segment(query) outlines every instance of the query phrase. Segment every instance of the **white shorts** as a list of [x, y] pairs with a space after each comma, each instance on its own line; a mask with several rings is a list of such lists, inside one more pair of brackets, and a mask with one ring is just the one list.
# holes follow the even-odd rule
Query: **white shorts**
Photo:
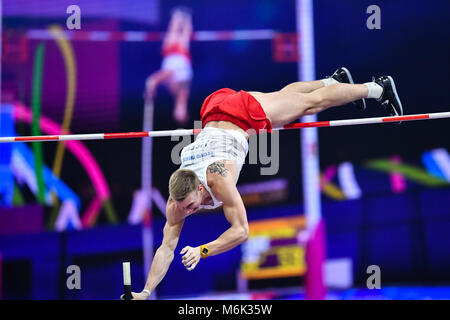
[[161, 69], [165, 70], [169, 70], [173, 72], [173, 76], [172, 80], [180, 82], [186, 81], [190, 81], [192, 79], [193, 73], [191, 62], [186, 56], [182, 54], [175, 53], [167, 56], [163, 58]]

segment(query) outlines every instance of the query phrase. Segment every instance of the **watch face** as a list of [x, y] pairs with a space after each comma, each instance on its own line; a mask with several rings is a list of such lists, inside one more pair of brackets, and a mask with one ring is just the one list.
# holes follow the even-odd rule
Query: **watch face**
[[207, 248], [203, 248], [202, 251], [203, 254], [207, 254], [208, 253], [208, 249]]

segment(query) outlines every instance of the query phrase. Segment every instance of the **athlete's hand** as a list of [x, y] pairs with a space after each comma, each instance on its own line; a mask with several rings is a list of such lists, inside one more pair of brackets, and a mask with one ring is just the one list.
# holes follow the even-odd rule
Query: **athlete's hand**
[[187, 270], [190, 271], [194, 269], [200, 260], [201, 256], [200, 247], [193, 247], [187, 246], [181, 250], [180, 254], [184, 256], [182, 256], [182, 261]]
[[[149, 296], [150, 295], [146, 292], [143, 291], [139, 293], [132, 292], [133, 299], [131, 300], [147, 300]], [[120, 298], [122, 300], [124, 300], [124, 294], [122, 294]]]

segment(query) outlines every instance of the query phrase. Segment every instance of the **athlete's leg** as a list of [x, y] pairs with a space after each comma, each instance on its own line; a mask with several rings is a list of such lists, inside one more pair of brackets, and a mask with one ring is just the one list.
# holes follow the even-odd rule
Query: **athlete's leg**
[[316, 90], [329, 85], [339, 83], [345, 83], [354, 84], [353, 79], [348, 68], [343, 67], [338, 69], [329, 77], [320, 80], [312, 81], [297, 82], [291, 83], [284, 87], [279, 91], [285, 91], [305, 93], [309, 93]]
[[343, 105], [352, 101], [361, 111], [366, 108], [365, 98], [375, 99], [382, 104], [390, 115], [403, 115], [403, 110], [394, 81], [391, 76], [383, 76], [379, 78], [363, 84], [355, 84], [348, 68], [342, 67], [334, 72], [332, 76], [321, 80], [305, 82], [295, 82], [288, 85], [276, 92], [266, 93], [252, 91], [248, 92], [258, 100], [270, 121], [273, 127], [280, 127], [297, 119], [304, 115], [314, 114], [335, 106]]
[[156, 94], [157, 87], [162, 83], [169, 80], [173, 75], [173, 71], [161, 69], [162, 70], [157, 71], [147, 78], [146, 83], [146, 87], [145, 98], [148, 99], [153, 99]]
[[[321, 80], [310, 81], [294, 82], [287, 85], [280, 90], [282, 92], [290, 92], [305, 93], [309, 93], [329, 85], [339, 83], [353, 83], [353, 80], [348, 79], [351, 77], [350, 72], [345, 68], [341, 68], [335, 71], [331, 77], [328, 77]], [[253, 93], [258, 93], [260, 92], [253, 91]]]
[[[325, 85], [323, 81], [321, 80], [317, 80], [315, 81], [295, 82], [287, 85], [280, 90], [280, 92], [290, 92], [305, 93], [309, 93], [316, 90], [324, 87]], [[254, 93], [258, 94], [263, 92], [251, 91], [247, 91], [252, 94]]]
[[[309, 93], [318, 89], [324, 87], [324, 83], [320, 80], [316, 80], [318, 81], [302, 82], [297, 82], [291, 83], [282, 88], [279, 92], [288, 93]], [[253, 95], [257, 95], [264, 94], [263, 92], [255, 91], [246, 91], [249, 93]]]
[[[348, 83], [348, 79], [341, 77], [343, 76], [337, 73], [343, 69], [341, 68], [336, 71], [332, 76], [321, 80], [310, 81], [294, 82], [287, 85], [279, 91], [286, 92], [309, 93], [328, 85], [339, 83]], [[349, 70], [345, 69], [349, 73], [348, 71]]]
[[[316, 90], [324, 87], [330, 85], [338, 83], [345, 83], [354, 84], [352, 76], [350, 72], [347, 68], [343, 67], [338, 69], [329, 77], [325, 78], [321, 80], [302, 82], [296, 82], [289, 84], [279, 91], [285, 91], [305, 93], [309, 93]], [[366, 108], [364, 99], [363, 99], [352, 102], [361, 110], [364, 110]]]
[[[268, 93], [254, 92], [249, 92], [261, 105], [273, 127], [280, 127], [293, 121], [304, 115], [313, 114], [334, 106], [343, 105], [350, 102], [368, 97], [368, 90], [367, 86], [360, 84], [344, 84], [338, 83], [319, 88], [309, 93], [303, 93], [292, 90], [282, 90], [275, 92]], [[295, 84], [290, 88], [295, 88]]]
[[324, 82], [321, 80], [315, 80], [317, 81], [296, 82], [289, 84], [281, 89], [280, 91], [285, 92], [309, 93], [316, 90], [321, 88], [324, 87]]
[[173, 83], [170, 87], [175, 100], [175, 103], [173, 112], [173, 116], [176, 121], [180, 124], [186, 124], [189, 119], [188, 108], [188, 101], [190, 93], [190, 86], [189, 82], [182, 82], [178, 83]]
[[306, 108], [305, 113], [307, 115], [314, 114], [325, 110], [331, 107], [343, 105], [363, 98], [367, 98], [368, 94], [368, 89], [366, 85], [360, 84], [345, 84], [340, 83], [334, 84], [315, 90], [307, 95], [311, 102], [313, 102], [313, 105]]

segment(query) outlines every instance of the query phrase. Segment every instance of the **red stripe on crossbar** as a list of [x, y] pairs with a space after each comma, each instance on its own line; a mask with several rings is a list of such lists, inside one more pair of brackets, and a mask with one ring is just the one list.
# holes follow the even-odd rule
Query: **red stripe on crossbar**
[[105, 133], [104, 135], [104, 139], [127, 138], [132, 138], [145, 137], [149, 137], [148, 132], [129, 132], [127, 133]]
[[14, 141], [20, 142], [29, 141], [46, 140], [59, 140], [59, 136], [33, 136], [31, 137], [16, 137], [15, 136]]
[[67, 33], [72, 37], [72, 40], [80, 41], [87, 41], [91, 40], [90, 35], [90, 33], [86, 32], [69, 32], [71, 33]]
[[427, 114], [425, 115], [418, 115], [404, 116], [400, 116], [385, 118], [382, 119], [382, 122], [394, 122], [412, 120], [417, 120], [428, 119], [431, 117]]
[[286, 125], [282, 128], [287, 129], [296, 129], [301, 128], [320, 127], [329, 127], [330, 125], [330, 121], [321, 121], [317, 122], [301, 123], [297, 123]]

